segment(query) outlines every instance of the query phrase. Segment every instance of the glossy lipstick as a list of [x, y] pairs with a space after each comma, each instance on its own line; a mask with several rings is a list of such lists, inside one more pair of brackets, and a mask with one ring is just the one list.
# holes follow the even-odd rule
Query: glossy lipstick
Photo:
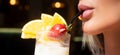
[[83, 13], [80, 15], [83, 21], [90, 19], [91, 16], [93, 12], [93, 8], [86, 5], [82, 5], [82, 4], [78, 6], [79, 10], [81, 11], [82, 9]]

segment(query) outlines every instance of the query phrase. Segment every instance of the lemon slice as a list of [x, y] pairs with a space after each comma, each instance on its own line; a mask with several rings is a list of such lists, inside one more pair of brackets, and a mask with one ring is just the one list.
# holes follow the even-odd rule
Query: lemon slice
[[30, 38], [35, 39], [36, 37], [37, 32], [39, 32], [43, 30], [49, 31], [53, 25], [54, 26], [56, 24], [65, 24], [67, 27], [67, 24], [63, 17], [57, 13], [55, 13], [52, 17], [51, 15], [42, 13], [41, 16], [41, 20], [34, 20], [30, 21], [24, 25], [22, 29], [22, 33], [21, 38], [25, 39], [29, 39]]
[[54, 26], [56, 24], [65, 24], [67, 27], [67, 24], [65, 20], [62, 16], [57, 13], [55, 13], [53, 17], [53, 19], [51, 23], [50, 22], [51, 26]]
[[53, 17], [51, 15], [42, 13], [41, 16], [42, 21], [42, 25], [43, 29], [41, 30], [46, 30], [50, 29], [50, 25], [49, 25], [52, 21]]
[[42, 21], [40, 20], [31, 20], [33, 21], [29, 21], [28, 23], [24, 25], [22, 29], [22, 33], [21, 38], [26, 39], [31, 38], [35, 38], [36, 37], [36, 33], [40, 30], [42, 25], [41, 26]]

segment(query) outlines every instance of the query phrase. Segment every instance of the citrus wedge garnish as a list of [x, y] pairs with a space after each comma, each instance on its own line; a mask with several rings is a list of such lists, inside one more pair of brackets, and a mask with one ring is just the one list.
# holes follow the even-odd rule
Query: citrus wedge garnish
[[40, 20], [31, 20], [33, 21], [29, 21], [27, 24], [26, 23], [22, 29], [22, 33], [21, 38], [27, 39], [30, 38], [35, 38], [36, 37], [36, 33], [40, 30], [42, 25], [41, 26], [42, 21]]
[[51, 26], [54, 26], [56, 24], [65, 24], [67, 27], [67, 24], [65, 20], [62, 16], [57, 13], [55, 13], [53, 17], [53, 19], [51, 23]]
[[42, 25], [43, 29], [41, 30], [49, 29], [50, 28], [49, 25], [50, 27], [50, 22], [52, 22], [53, 17], [51, 15], [42, 13], [41, 16], [42, 21]]
[[22, 29], [22, 33], [21, 38], [26, 39], [32, 38], [35, 39], [36, 38], [36, 34], [41, 31], [44, 30], [50, 30], [52, 26], [54, 26], [56, 24], [63, 24], [67, 26], [67, 24], [63, 17], [57, 13], [55, 13], [52, 17], [51, 15], [42, 13], [41, 15], [41, 19], [39, 20], [33, 20], [25, 24]]

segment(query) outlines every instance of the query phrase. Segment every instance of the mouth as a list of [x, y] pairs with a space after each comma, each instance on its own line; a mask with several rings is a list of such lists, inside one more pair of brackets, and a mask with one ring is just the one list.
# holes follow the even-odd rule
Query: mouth
[[82, 21], [86, 21], [90, 19], [91, 18], [94, 11], [93, 12], [94, 8], [84, 5], [79, 5], [78, 9], [79, 7], [79, 10], [82, 10], [83, 12], [80, 16], [82, 20]]

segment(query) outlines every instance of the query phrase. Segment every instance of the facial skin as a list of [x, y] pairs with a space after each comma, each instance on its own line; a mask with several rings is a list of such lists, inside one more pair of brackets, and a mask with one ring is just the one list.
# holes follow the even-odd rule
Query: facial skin
[[[88, 12], [92, 12], [87, 16], [82, 18], [83, 20], [83, 24], [82, 28], [83, 26], [83, 31], [86, 33], [95, 35], [101, 33], [107, 32], [107, 31], [116, 29], [117, 30], [118, 29], [119, 31], [120, 27], [120, 0], [80, 0], [79, 5], [78, 3], [78, 7], [79, 11], [80, 9], [87, 11], [88, 10], [92, 10]], [[90, 7], [87, 9], [84, 9], [84, 8], [84, 6]], [[91, 8], [93, 9], [88, 9], [90, 8]]]
[[80, 0], [79, 4], [78, 5], [78, 9], [80, 10], [84, 10], [83, 14], [81, 15], [83, 23], [82, 29], [83, 27], [83, 32], [88, 33], [86, 34], [96, 35], [102, 33], [103, 33], [104, 37], [104, 44], [105, 50], [104, 48], [105, 52], [105, 55], [120, 55], [120, 51], [119, 53], [120, 49], [120, 0]]

